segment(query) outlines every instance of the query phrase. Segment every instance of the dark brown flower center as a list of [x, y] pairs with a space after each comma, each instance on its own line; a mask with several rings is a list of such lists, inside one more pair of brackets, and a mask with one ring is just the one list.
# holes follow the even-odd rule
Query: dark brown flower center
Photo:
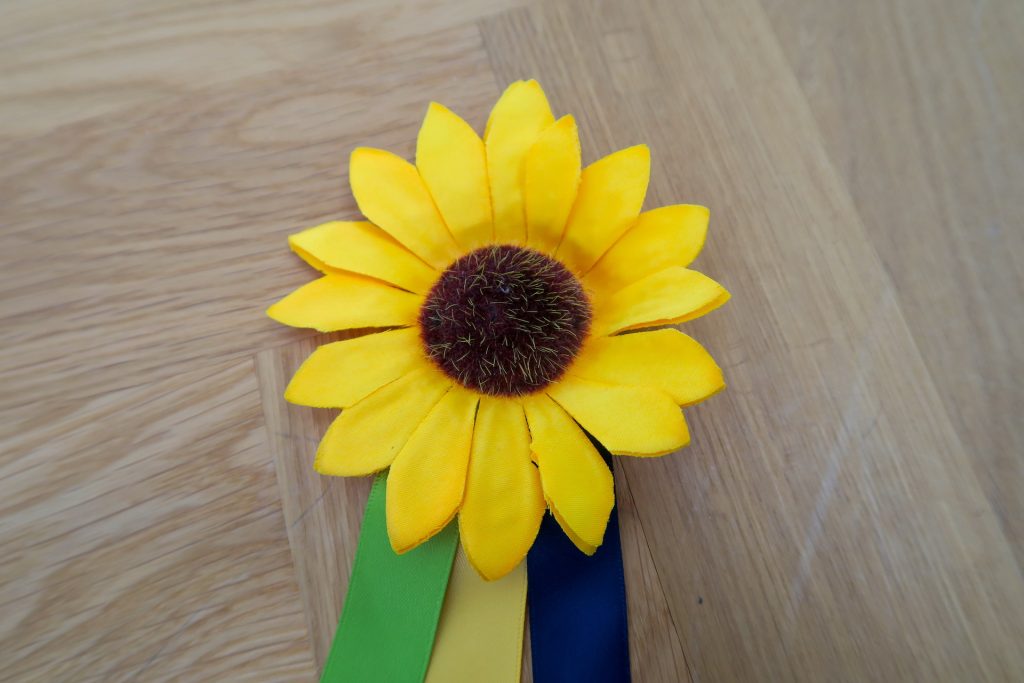
[[458, 259], [444, 272], [426, 297], [419, 316], [422, 339], [428, 354], [443, 371], [466, 387], [491, 395], [512, 396], [526, 394], [544, 387], [559, 378], [577, 354], [589, 328], [591, 316], [590, 304], [578, 279], [558, 261], [532, 249], [508, 245], [482, 247]]

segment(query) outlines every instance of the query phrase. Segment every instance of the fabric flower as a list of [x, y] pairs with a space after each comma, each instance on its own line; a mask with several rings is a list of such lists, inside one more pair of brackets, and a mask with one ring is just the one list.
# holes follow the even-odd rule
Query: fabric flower
[[268, 315], [282, 324], [328, 331], [371, 328], [370, 334], [321, 346], [299, 367], [284, 397], [300, 405], [342, 409], [320, 442], [314, 467], [324, 475], [363, 476], [389, 468], [386, 501], [387, 531], [395, 552], [409, 551], [445, 527], [457, 515], [465, 554], [483, 577], [495, 580], [512, 570], [528, 553], [546, 508], [580, 551], [591, 554], [601, 544], [614, 499], [612, 474], [584, 430], [615, 455], [660, 456], [689, 444], [689, 433], [680, 407], [701, 401], [725, 387], [719, 367], [700, 344], [671, 326], [711, 312], [730, 298], [723, 286], [687, 267], [704, 245], [709, 210], [701, 206], [671, 205], [641, 213], [650, 173], [650, 152], [644, 144], [620, 150], [582, 169], [577, 127], [572, 115], [555, 120], [538, 82], [513, 82], [493, 108], [482, 139], [466, 122], [440, 104], [431, 103], [417, 139], [416, 165], [381, 149], [357, 148], [350, 157], [350, 185], [366, 222], [330, 222], [289, 237], [291, 248], [323, 275], [270, 307]]

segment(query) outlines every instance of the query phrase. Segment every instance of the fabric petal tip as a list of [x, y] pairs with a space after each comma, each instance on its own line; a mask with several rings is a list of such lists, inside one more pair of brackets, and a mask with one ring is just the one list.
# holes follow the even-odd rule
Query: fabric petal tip
[[716, 281], [712, 280], [711, 281], [717, 288], [717, 292], [713, 299], [706, 304], [700, 311], [699, 315], [701, 316], [714, 310], [720, 307], [726, 303], [731, 299], [731, 294], [726, 288]]
[[308, 393], [301, 388], [294, 388], [294, 378], [283, 394], [284, 400], [290, 404], [305, 407], [325, 409], [347, 407], [340, 405], [332, 405], [333, 401], [326, 401], [321, 397]]
[[[599, 168], [612, 168], [616, 169], [617, 178], [621, 180], [631, 174], [639, 174], [642, 178], [642, 185], [645, 194], [649, 180], [651, 153], [650, 147], [645, 142], [620, 149], [596, 160], [588, 167], [592, 172]], [[637, 207], [637, 216], [639, 213], [639, 207]], [[643, 194], [639, 198], [643, 200]]]
[[692, 400], [679, 403], [680, 407], [690, 407], [702, 403], [723, 392], [726, 388], [726, 383], [722, 380], [720, 383], [707, 393], [699, 398]]
[[[612, 159], [625, 160], [629, 160], [634, 163], [638, 162], [641, 164], [641, 168], [645, 167], [649, 169], [651, 157], [651, 151], [649, 146], [643, 142], [629, 147], [623, 148], [604, 157], [594, 162], [595, 165], [603, 162], [612, 163]], [[644, 182], [645, 188], [647, 183]], [[649, 173], [649, 170], [645, 172]]]
[[433, 113], [437, 113], [442, 114], [451, 112], [451, 110], [443, 104], [439, 102], [435, 101], [430, 101], [427, 108], [428, 114]]
[[314, 461], [314, 470], [322, 475], [337, 477], [354, 477], [369, 476], [377, 474], [380, 470], [371, 470], [367, 471], [359, 470], [348, 467], [341, 463], [335, 462], [333, 458], [323, 458], [318, 456]]
[[492, 566], [483, 565], [475, 561], [471, 555], [467, 552], [467, 558], [472, 566], [485, 581], [492, 582], [503, 578], [512, 571], [522, 562], [524, 558], [520, 558], [515, 562], [511, 564], [491, 565]]
[[[480, 576], [487, 581], [497, 581], [511, 572], [525, 560], [528, 550], [533, 544], [533, 538], [525, 549], [515, 555], [507, 553], [500, 557], [496, 556], [485, 559], [475, 555], [467, 544], [465, 535], [460, 533], [462, 540], [462, 546], [469, 562]], [[493, 555], [495, 553], [486, 553]]]
[[325, 452], [324, 443], [322, 439], [315, 456], [313, 466], [317, 473], [325, 476], [340, 477], [354, 477], [374, 475], [387, 468], [362, 469], [352, 467], [351, 463], [346, 463], [344, 458], [339, 458], [336, 453], [329, 454]]
[[[602, 533], [601, 538], [588, 541], [581, 538], [574, 541], [574, 543], [579, 550], [584, 554], [588, 556], [593, 556], [601, 546], [603, 544], [604, 534]], [[604, 524], [607, 525], [607, 519]]]
[[687, 443], [680, 444], [680, 446], [660, 451], [652, 452], [641, 452], [621, 450], [608, 450], [613, 456], [622, 457], [649, 458], [656, 458], [665, 456], [673, 453], [689, 444]]
[[310, 403], [307, 397], [303, 397], [300, 392], [293, 389], [293, 383], [290, 382], [283, 395], [285, 401], [294, 405], [300, 405], [310, 407], [327, 407], [325, 406], [315, 406]]
[[421, 136], [423, 133], [423, 129], [427, 127], [428, 121], [433, 118], [439, 117], [450, 118], [461, 120], [452, 110], [440, 102], [434, 101], [429, 101], [421, 129]]
[[[278, 323], [290, 327], [304, 329], [316, 329], [291, 318], [284, 309], [280, 300], [267, 308], [265, 312], [268, 317]], [[322, 332], [324, 330], [317, 330]]]
[[373, 148], [362, 146], [357, 146], [351, 152], [349, 158], [349, 181], [351, 186], [353, 176], [358, 176], [359, 170], [360, 162], [368, 158], [381, 151]]
[[533, 539], [525, 551], [517, 556], [491, 557], [486, 561], [475, 555], [466, 542], [466, 536], [461, 531], [461, 515], [459, 521], [462, 546], [468, 561], [480, 577], [489, 582], [499, 580], [511, 572], [525, 560], [529, 548], [533, 546]]
[[287, 242], [293, 250], [298, 250], [302, 248], [302, 242], [317, 232], [330, 229], [335, 225], [343, 223], [341, 221], [329, 221], [318, 225], [306, 228], [290, 234], [287, 237]]
[[287, 242], [291, 251], [309, 266], [322, 273], [326, 273], [329, 267], [319, 258], [313, 255], [303, 242], [306, 241], [306, 237], [301, 234], [289, 235]]
[[567, 533], [566, 535], [576, 548], [582, 553], [587, 556], [593, 556], [596, 552], [600, 544], [596, 545], [592, 545], [573, 535]]
[[416, 541], [410, 541], [406, 539], [396, 539], [395, 537], [391, 536], [389, 531], [389, 540], [392, 550], [398, 555], [402, 555], [422, 544], [427, 539], [423, 539]]
[[349, 159], [350, 165], [350, 185], [352, 175], [358, 172], [360, 162], [365, 161], [370, 161], [375, 158], [392, 159], [398, 159], [404, 162], [409, 163], [405, 159], [387, 150], [368, 146], [357, 146], [351, 151]]
[[691, 442], [691, 438], [687, 424], [680, 409], [679, 421], [670, 434], [666, 434], [659, 447], [653, 447], [649, 450], [636, 450], [605, 448], [614, 456], [646, 458], [657, 458], [672, 454], [689, 446]]
[[[441, 523], [431, 528], [426, 532], [415, 535], [405, 532], [399, 531], [399, 526], [390, 514], [386, 516], [388, 536], [391, 547], [396, 554], [401, 555], [415, 549], [428, 541], [445, 529], [455, 517], [455, 512]], [[390, 472], [394, 473], [394, 466]], [[390, 510], [390, 505], [385, 509]]]
[[340, 476], [334, 467], [328, 464], [325, 459], [322, 458], [318, 455], [314, 461], [314, 470], [319, 474], [326, 476]]
[[[724, 306], [731, 298], [731, 294], [722, 287], [718, 295], [705, 305], [692, 313], [685, 316], [678, 320], [670, 320], [669, 324], [685, 323], [704, 316]], [[629, 330], [642, 329], [645, 325], [636, 325], [638, 326], [628, 328]]]
[[313, 465], [315, 471], [319, 474], [326, 476], [341, 476], [335, 463], [333, 462], [323, 454], [323, 443], [321, 442], [316, 454]]
[[594, 555], [597, 549], [603, 542], [604, 534], [611, 511], [611, 506], [609, 506], [599, 535], [592, 533], [590, 538], [584, 539], [572, 528], [555, 507], [550, 507], [551, 514], [567, 537], [573, 544], [578, 549], [584, 554], [588, 556]]
[[729, 301], [731, 295], [721, 284], [698, 271], [679, 266], [673, 266], [648, 276], [639, 282], [624, 287], [606, 301], [605, 315], [596, 317], [593, 326], [598, 334], [611, 335], [616, 333], [684, 323], [701, 317], [719, 308]]
[[576, 119], [572, 114], [566, 114], [556, 119], [553, 124], [551, 124], [550, 129], [566, 130], [575, 137], [577, 150], [579, 149], [578, 126]]
[[366, 146], [358, 146], [352, 149], [350, 156], [350, 160], [355, 159], [358, 157], [382, 154], [387, 154], [384, 150]]
[[432, 538], [448, 524], [446, 524], [437, 529], [432, 530], [425, 535], [413, 537], [407, 533], [402, 533], [393, 529], [396, 525], [388, 515], [388, 521], [387, 526], [389, 542], [392, 549], [397, 555], [402, 555], [411, 551], [428, 541]]

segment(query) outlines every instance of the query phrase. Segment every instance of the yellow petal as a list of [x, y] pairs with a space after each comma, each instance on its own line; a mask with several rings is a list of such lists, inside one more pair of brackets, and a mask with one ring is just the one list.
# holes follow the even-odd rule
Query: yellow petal
[[506, 90], [492, 109], [485, 132], [487, 164], [494, 214], [495, 241], [502, 243], [524, 244], [526, 238], [522, 180], [526, 154], [543, 130], [552, 124], [554, 119], [544, 92], [535, 80], [513, 82]]
[[607, 384], [654, 387], [669, 395], [679, 405], [692, 405], [718, 392], [725, 386], [721, 370], [707, 351], [694, 339], [673, 328], [607, 337], [592, 337], [588, 339], [570, 370], [571, 375]]
[[476, 394], [454, 385], [431, 410], [399, 452], [391, 466], [387, 483], [386, 515], [388, 532], [392, 547], [398, 553], [403, 553], [415, 547], [445, 527], [458, 510], [463, 498], [478, 398]]
[[459, 245], [466, 251], [484, 245], [492, 239], [493, 227], [485, 148], [483, 142], [469, 124], [441, 104], [431, 103], [418, 136], [416, 154], [416, 164], [449, 230]]
[[564, 410], [545, 395], [534, 395], [524, 401], [532, 441], [531, 446], [538, 464], [544, 497], [556, 519], [567, 535], [581, 551], [590, 555], [601, 545], [610, 513], [614, 505], [613, 477], [603, 459], [586, 436]]
[[674, 205], [662, 207], [642, 213], [636, 222], [604, 255], [584, 277], [584, 285], [601, 293], [612, 293], [651, 274], [672, 266], [687, 266], [694, 260], [703, 246], [707, 231], [709, 212], [705, 207], [693, 205]]
[[426, 366], [382, 387], [355, 405], [342, 411], [341, 415], [330, 425], [319, 446], [314, 466], [321, 474], [337, 476], [359, 476], [374, 473], [389, 466], [399, 451], [430, 410], [451, 386], [452, 382], [432, 366]]
[[338, 272], [328, 274], [299, 288], [268, 308], [267, 315], [273, 319], [288, 326], [313, 328], [323, 332], [369, 327], [407, 326], [416, 322], [422, 297], [390, 286], [379, 281], [352, 274]]
[[471, 563], [485, 579], [494, 580], [505, 575], [521, 562], [535, 539], [545, 508], [537, 469], [531, 461], [529, 435], [522, 405], [512, 400], [482, 396], [477, 416], [465, 496], [459, 515], [459, 525], [463, 546]]
[[545, 253], [553, 253], [561, 239], [566, 222], [575, 199], [581, 171], [581, 152], [576, 122], [571, 115], [566, 115], [547, 128], [530, 149], [526, 157], [524, 179], [524, 190], [528, 245]]
[[352, 406], [382, 386], [429, 362], [425, 357], [417, 328], [404, 328], [322, 345], [311, 354], [294, 375], [285, 392], [285, 399], [296, 404], [322, 408], [333, 407], [338, 408]]
[[420, 174], [413, 165], [393, 154], [382, 150], [361, 147], [354, 150], [350, 160], [350, 182], [353, 194], [362, 213], [419, 257], [436, 268], [444, 268], [459, 255], [459, 250], [451, 234], [446, 227]]
[[620, 331], [679, 323], [699, 317], [725, 303], [730, 295], [721, 285], [699, 272], [680, 267], [670, 267], [647, 277], [614, 293], [597, 306], [592, 327], [594, 335], [605, 335]]
[[650, 174], [650, 152], [646, 145], [639, 145], [618, 151], [591, 164], [583, 170], [575, 203], [570, 214], [562, 241], [556, 254], [575, 272], [583, 274], [618, 240], [635, 221], [644, 201]]
[[289, 236], [289, 244], [296, 253], [314, 267], [326, 273], [332, 268], [349, 271], [386, 281], [409, 291], [425, 294], [438, 276], [438, 272], [402, 246], [383, 230], [368, 222], [332, 221]]
[[689, 433], [681, 410], [666, 393], [651, 388], [608, 385], [568, 376], [548, 389], [548, 394], [608, 450], [616, 455], [657, 456], [677, 450], [689, 443]]

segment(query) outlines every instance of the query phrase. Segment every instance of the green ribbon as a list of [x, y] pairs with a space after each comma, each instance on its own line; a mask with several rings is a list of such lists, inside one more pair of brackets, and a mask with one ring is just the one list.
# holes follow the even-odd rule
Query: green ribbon
[[321, 683], [343, 683], [369, 681], [386, 681], [390, 683], [421, 682], [425, 676], [458, 540], [457, 525], [450, 524], [427, 542], [399, 557], [391, 548], [386, 529], [385, 506], [386, 474], [379, 474], [374, 482], [365, 511], [348, 591], [336, 634], [324, 668]]

